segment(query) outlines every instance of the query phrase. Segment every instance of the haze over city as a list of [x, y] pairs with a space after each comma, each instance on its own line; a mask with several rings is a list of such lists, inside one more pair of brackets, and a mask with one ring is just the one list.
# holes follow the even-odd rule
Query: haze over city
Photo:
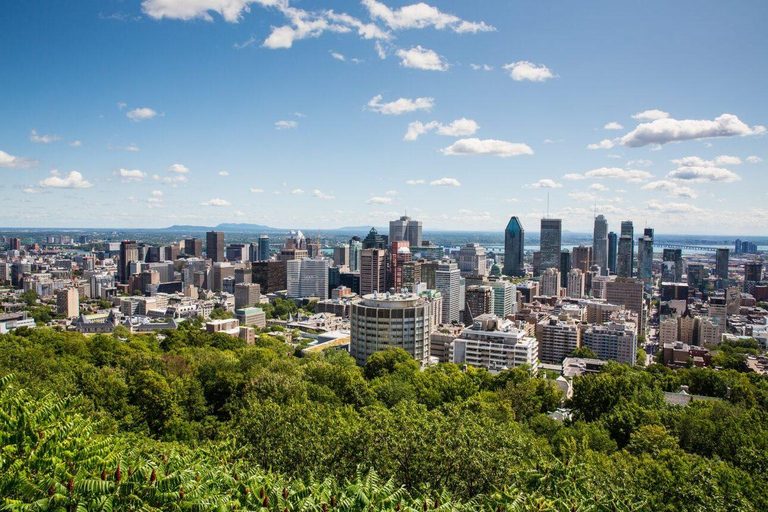
[[5, 177], [0, 216], [5, 227], [164, 227], [176, 224], [212, 226], [222, 222], [247, 222], [283, 228], [326, 228], [383, 224], [406, 211], [434, 230], [496, 230], [513, 213], [533, 227], [546, 212], [564, 219], [564, 229], [590, 233], [594, 212], [655, 227], [658, 233], [768, 235], [765, 137], [768, 109], [764, 100], [766, 31], [764, 2], [648, 2], [638, 5], [597, 2], [441, 2], [437, 5], [378, 2], [291, 2], [287, 0], [115, 1], [64, 3], [14, 2], [3, 6], [0, 33], [6, 79], [0, 82], [0, 166]]

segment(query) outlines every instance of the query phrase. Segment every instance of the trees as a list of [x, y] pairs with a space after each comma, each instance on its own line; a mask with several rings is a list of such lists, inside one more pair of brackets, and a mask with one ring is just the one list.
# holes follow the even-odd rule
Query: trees
[[584, 346], [574, 349], [568, 356], [568, 357], [597, 359], [597, 355], [595, 353], [591, 348]]

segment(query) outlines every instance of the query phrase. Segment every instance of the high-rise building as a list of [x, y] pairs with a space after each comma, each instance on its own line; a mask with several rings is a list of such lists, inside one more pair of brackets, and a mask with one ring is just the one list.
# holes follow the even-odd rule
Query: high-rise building
[[571, 268], [578, 269], [584, 273], [588, 272], [592, 264], [592, 248], [587, 246], [579, 245], [581, 246], [573, 247], [572, 254], [572, 261]]
[[614, 232], [608, 232], [608, 267], [610, 274], [616, 274], [617, 268], [618, 242], [618, 235]]
[[184, 240], [184, 253], [188, 256], [199, 258], [202, 258], [203, 254], [202, 247], [202, 240], [198, 238], [190, 238]]
[[258, 261], [268, 261], [270, 257], [270, 240], [269, 235], [263, 234], [259, 236], [258, 243]]
[[369, 248], [361, 250], [360, 281], [360, 294], [363, 295], [373, 294], [375, 292], [383, 293], [386, 289], [386, 281], [387, 277], [386, 260], [387, 252], [385, 249], [373, 248]]
[[370, 356], [378, 351], [393, 348], [402, 348], [421, 364], [427, 364], [430, 355], [429, 346], [430, 305], [428, 301], [415, 294], [399, 294], [379, 293], [364, 295], [362, 301], [351, 306], [350, 315], [350, 353], [358, 365], [364, 365]]
[[559, 268], [561, 249], [562, 219], [541, 219], [540, 245], [541, 259], [541, 266], [542, 270], [553, 268]]
[[119, 282], [124, 284], [127, 283], [131, 274], [130, 267], [131, 262], [135, 262], [139, 261], [139, 253], [136, 241], [129, 241], [127, 240], [120, 243], [120, 250], [118, 272], [118, 278]]
[[600, 266], [603, 275], [607, 275], [609, 270], [608, 261], [608, 223], [604, 216], [601, 214], [594, 219], [593, 242], [593, 251], [592, 251], [594, 263]]
[[387, 245], [387, 240], [379, 234], [373, 226], [368, 234], [362, 242], [362, 249], [386, 249]]
[[609, 304], [621, 305], [636, 314], [640, 320], [641, 329], [643, 329], [645, 324], [644, 317], [644, 308], [643, 283], [637, 279], [617, 277], [614, 281], [609, 281], [605, 283], [605, 298]]
[[567, 249], [563, 249], [560, 256], [560, 263], [559, 268], [561, 279], [561, 288], [567, 287], [567, 278], [568, 274], [572, 268], [571, 253]]
[[536, 327], [536, 335], [539, 346], [539, 358], [542, 363], [551, 364], [562, 364], [563, 360], [572, 352], [581, 345], [581, 331], [578, 324], [574, 320], [562, 321], [556, 318], [548, 318], [538, 323]]
[[634, 231], [632, 221], [622, 221], [620, 235], [618, 243], [617, 265], [616, 274], [620, 277], [628, 278], [633, 276], [634, 248]]
[[412, 255], [409, 247], [409, 243], [406, 239], [399, 241], [392, 242], [390, 256], [389, 288], [393, 288], [398, 291], [404, 286], [403, 279], [403, 270], [404, 264], [411, 261]]
[[460, 271], [456, 263], [452, 262], [441, 262], [438, 266], [435, 272], [435, 289], [441, 293], [443, 299], [442, 318], [441, 322], [447, 324], [460, 321], [461, 281]]
[[349, 245], [343, 245], [341, 246], [334, 247], [333, 252], [333, 258], [335, 266], [340, 266], [349, 265]]
[[505, 230], [505, 248], [503, 273], [508, 276], [521, 277], [525, 277], [524, 258], [524, 230], [518, 217], [512, 216]]
[[745, 263], [744, 268], [744, 284], [743, 288], [746, 293], [754, 294], [756, 285], [762, 282], [763, 264], [760, 262], [753, 262], [751, 263]]
[[492, 313], [493, 307], [493, 291], [491, 286], [481, 285], [467, 286], [465, 298], [465, 324], [470, 325], [476, 317], [485, 314]]
[[716, 274], [720, 281], [722, 286], [723, 281], [727, 280], [729, 276], [729, 252], [730, 252], [728, 248], [718, 248], [716, 255]]
[[454, 337], [449, 346], [449, 361], [459, 365], [470, 365], [477, 368], [484, 368], [491, 371], [501, 371], [526, 365], [530, 366], [530, 371], [536, 372], [538, 367], [538, 343], [536, 339], [528, 336], [526, 332], [515, 327], [512, 321], [495, 315], [487, 314], [476, 317], [471, 327], [462, 330], [458, 337]]
[[67, 318], [73, 318], [79, 316], [79, 294], [77, 288], [71, 287], [56, 290], [56, 297], [57, 313], [66, 317]]
[[348, 264], [351, 271], [360, 271], [360, 257], [362, 249], [362, 242], [358, 239], [353, 238], [349, 242], [349, 262]]
[[643, 237], [638, 238], [638, 276], [642, 281], [645, 287], [646, 291], [650, 293], [653, 283], [653, 253], [654, 237], [652, 228], [645, 228]]
[[683, 268], [682, 251], [681, 249], [663, 248], [662, 275], [662, 282], [682, 282]]
[[687, 270], [687, 283], [690, 290], [704, 291], [708, 276], [708, 269], [703, 263], [689, 263]]
[[250, 307], [260, 303], [260, 285], [252, 283], [239, 283], [234, 286], [235, 304], [235, 309], [240, 309]]
[[411, 261], [405, 262], [402, 266], [402, 286], [407, 287], [411, 290], [413, 290], [416, 284], [422, 283], [422, 268], [423, 262], [419, 260], [420, 261]]
[[580, 298], [584, 297], [585, 287], [585, 281], [584, 274], [578, 269], [571, 269], [567, 275], [567, 285], [566, 289], [568, 297], [575, 298]]
[[286, 263], [286, 270], [288, 294], [288, 298], [306, 298], [311, 297], [323, 300], [328, 298], [329, 263], [327, 259], [319, 258], [304, 258], [300, 260], [288, 260]]
[[223, 262], [225, 258], [224, 257], [225, 244], [224, 239], [224, 233], [222, 232], [211, 231], [206, 233], [206, 256], [214, 262]]
[[556, 268], [548, 268], [541, 273], [540, 280], [540, 290], [542, 295], [558, 297], [560, 294], [561, 284], [560, 271]]
[[478, 243], [468, 243], [460, 249], [457, 258], [459, 267], [462, 277], [471, 276], [469, 275], [483, 276], [487, 275], [487, 259], [485, 251]]
[[280, 251], [280, 260], [284, 262], [292, 260], [301, 260], [310, 256], [307, 247], [307, 242], [306, 238], [300, 230], [295, 232], [291, 232], [291, 236], [286, 239]]
[[509, 281], [499, 280], [492, 283], [493, 299], [493, 313], [498, 317], [503, 319], [508, 315], [516, 313], [516, 286]]
[[592, 349], [600, 360], [612, 360], [631, 366], [635, 364], [637, 348], [637, 337], [635, 325], [630, 322], [619, 322], [613, 321], [604, 325], [591, 325], [583, 332], [581, 342], [583, 346]]
[[407, 216], [402, 216], [397, 220], [389, 222], [389, 243], [400, 241], [408, 241], [411, 247], [421, 247], [422, 243], [422, 224], [420, 221], [416, 221]]
[[226, 247], [225, 253], [227, 261], [234, 262], [238, 261], [240, 262], [249, 260], [250, 248], [250, 244], [242, 243], [233, 243]]

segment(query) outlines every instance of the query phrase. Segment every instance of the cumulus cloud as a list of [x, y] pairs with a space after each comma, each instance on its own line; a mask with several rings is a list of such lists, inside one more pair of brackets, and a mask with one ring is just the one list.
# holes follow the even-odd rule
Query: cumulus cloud
[[520, 62], [509, 63], [503, 66], [503, 69], [507, 71], [514, 81], [526, 81], [543, 82], [556, 76], [543, 64], [537, 65], [528, 61], [518, 61]]
[[446, 186], [457, 187], [461, 186], [460, 182], [456, 179], [452, 178], [446, 178], [448, 177], [432, 181], [428, 184], [431, 186]]
[[298, 122], [291, 120], [280, 120], [275, 123], [275, 128], [278, 130], [294, 129], [298, 127]]
[[637, 160], [632, 160], [628, 161], [626, 165], [629, 167], [634, 166], [639, 166], [648, 167], [654, 164], [651, 160], [643, 159], [635, 159]]
[[158, 190], [153, 190], [151, 193], [151, 195], [156, 197], [160, 197], [164, 195], [162, 191]]
[[644, 190], [659, 191], [669, 192], [671, 196], [689, 198], [695, 199], [698, 195], [694, 190], [688, 187], [682, 186], [677, 182], [669, 180], [660, 180], [658, 181], [650, 182], [640, 188]]
[[665, 214], [682, 213], [699, 213], [703, 211], [701, 208], [685, 203], [665, 202], [663, 203], [653, 200], [647, 203], [647, 207], [649, 210]]
[[386, 197], [374, 196], [367, 200], [367, 204], [391, 204], [393, 200], [391, 197]]
[[556, 188], [561, 188], [562, 184], [558, 183], [551, 179], [545, 178], [538, 181], [534, 183], [526, 185], [525, 188], [529, 188], [533, 189], [538, 188], [545, 188], [549, 189]]
[[584, 178], [599, 179], [619, 179], [631, 182], [639, 182], [653, 177], [653, 174], [640, 170], [626, 170], [621, 168], [611, 167], [612, 168], [605, 167], [601, 168], [595, 169], [589, 171], [584, 174]]
[[750, 163], [759, 163], [763, 161], [760, 157], [753, 155], [746, 157], [746, 161]]
[[737, 165], [743, 163], [739, 157], [726, 155], [720, 155], [711, 160], [706, 160], [697, 156], [690, 156], [671, 160], [671, 162], [681, 166], [710, 167], [725, 165]]
[[610, 122], [604, 125], [604, 129], [609, 130], [619, 130], [623, 129], [623, 126], [617, 122]]
[[594, 183], [588, 187], [588, 190], [600, 192], [608, 191], [610, 189], [604, 185], [600, 183]]
[[231, 206], [231, 203], [223, 199], [217, 198], [213, 198], [208, 201], [202, 202], [199, 204], [203, 206], [226, 207]]
[[75, 140], [68, 144], [72, 147], [82, 147], [83, 143], [81, 142], [83, 141]]
[[137, 122], [151, 119], [159, 115], [156, 111], [150, 108], [145, 107], [141, 108], [137, 108], [127, 112], [126, 115], [131, 121]]
[[513, 156], [533, 154], [533, 150], [527, 145], [523, 143], [514, 143], [502, 140], [488, 139], [469, 138], [467, 139], [460, 139], [449, 146], [440, 150], [443, 154], [454, 156], [479, 155], [491, 155], [504, 158]]
[[184, 174], [190, 173], [189, 172], [189, 170], [185, 165], [181, 164], [172, 164], [172, 165], [168, 167], [167, 171], [171, 173]]
[[613, 147], [614, 145], [614, 141], [610, 139], [604, 139], [598, 143], [590, 144], [586, 147], [589, 149], [608, 149]]
[[324, 193], [320, 190], [316, 188], [313, 192], [313, 196], [322, 199], [326, 200], [330, 200], [335, 199], [335, 196], [328, 194]]
[[336, 52], [331, 51], [330, 53], [333, 58], [337, 60], [344, 61], [346, 61], [346, 57], [343, 54]]
[[56, 170], [52, 170], [49, 177], [39, 182], [39, 186], [45, 188], [83, 189], [92, 187], [94, 185], [86, 180], [79, 171], [73, 171], [66, 175], [62, 175]]
[[570, 180], [582, 180], [587, 178], [584, 175], [576, 173], [568, 173], [563, 176], [563, 179]]
[[408, 185], [418, 185], [425, 184], [425, 180], [421, 179], [409, 179], [411, 180], [407, 180], [406, 183]]
[[11, 155], [1, 150], [0, 151], [0, 168], [28, 168], [37, 166], [39, 163], [38, 161], [22, 157]]
[[487, 64], [477, 64], [472, 63], [471, 62], [470, 67], [474, 70], [490, 71], [493, 70], [493, 67]]
[[[170, 176], [162, 177], [156, 174], [152, 176], [153, 179], [160, 182], [165, 185], [168, 185], [174, 188], [178, 187], [179, 183], [185, 183], [189, 180], [185, 174], [179, 174], [178, 171]], [[168, 172], [174, 172], [173, 170]]]
[[219, 176], [225, 177], [230, 175], [229, 174], [227, 171], [220, 171], [216, 174]]
[[36, 130], [31, 130], [30, 137], [30, 141], [37, 143], [43, 143], [47, 144], [52, 142], [61, 140], [61, 137], [57, 135], [39, 135]]
[[143, 180], [147, 175], [147, 174], [139, 170], [120, 169], [117, 174], [121, 179], [121, 183], [139, 182]]
[[401, 58], [400, 65], [407, 68], [438, 71], [446, 71], [449, 67], [448, 61], [432, 50], [426, 49], [420, 46], [416, 46], [407, 50], [403, 49], [397, 50], [396, 55]]
[[661, 110], [656, 109], [652, 109], [639, 112], [631, 116], [633, 119], [640, 120], [655, 120], [667, 118], [669, 117], [669, 113]]
[[291, 194], [296, 195], [300, 195], [304, 194], [304, 190], [300, 189], [295, 189], [291, 191]]
[[372, 19], [384, 22], [391, 30], [419, 29], [433, 27], [439, 30], [448, 29], [458, 33], [471, 33], [493, 31], [494, 27], [483, 22], [472, 22], [466, 21], [454, 15], [441, 12], [438, 8], [422, 3], [405, 6], [399, 9], [395, 10], [376, 0], [363, 0], [363, 5], [368, 11]]
[[22, 192], [26, 194], [38, 194], [42, 193], [40, 190], [32, 187], [27, 187], [23, 189], [22, 188]]
[[368, 102], [367, 106], [370, 110], [387, 115], [399, 115], [420, 110], [429, 111], [435, 106], [434, 98], [428, 97], [421, 97], [414, 99], [400, 98], [392, 102], [382, 103], [383, 95], [377, 95]]
[[712, 138], [755, 135], [766, 133], [766, 128], [762, 126], [750, 127], [734, 115], [725, 113], [713, 120], [678, 120], [671, 118], [664, 118], [641, 124], [620, 139], [622, 145], [630, 147], [641, 147], [649, 145], [662, 145], [667, 143]]
[[419, 121], [416, 121], [409, 124], [404, 140], [409, 141], [416, 140], [419, 136], [428, 132], [436, 128], [438, 134], [442, 135], [455, 137], [472, 135], [479, 129], [479, 125], [473, 120], [465, 118], [461, 118], [447, 125], [444, 125], [436, 121], [433, 121], [425, 124]]
[[683, 166], [667, 174], [667, 178], [695, 182], [707, 182], [728, 183], [740, 181], [741, 177], [737, 174], [729, 170], [721, 168], [715, 167]]

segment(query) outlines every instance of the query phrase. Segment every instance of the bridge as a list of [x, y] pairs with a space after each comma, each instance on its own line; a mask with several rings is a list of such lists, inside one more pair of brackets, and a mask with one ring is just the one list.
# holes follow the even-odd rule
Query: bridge
[[660, 248], [679, 249], [696, 251], [703, 252], [716, 252], [718, 248], [716, 247], [711, 247], [690, 245], [676, 244], [671, 244], [655, 243], [654, 246], [656, 248]]

